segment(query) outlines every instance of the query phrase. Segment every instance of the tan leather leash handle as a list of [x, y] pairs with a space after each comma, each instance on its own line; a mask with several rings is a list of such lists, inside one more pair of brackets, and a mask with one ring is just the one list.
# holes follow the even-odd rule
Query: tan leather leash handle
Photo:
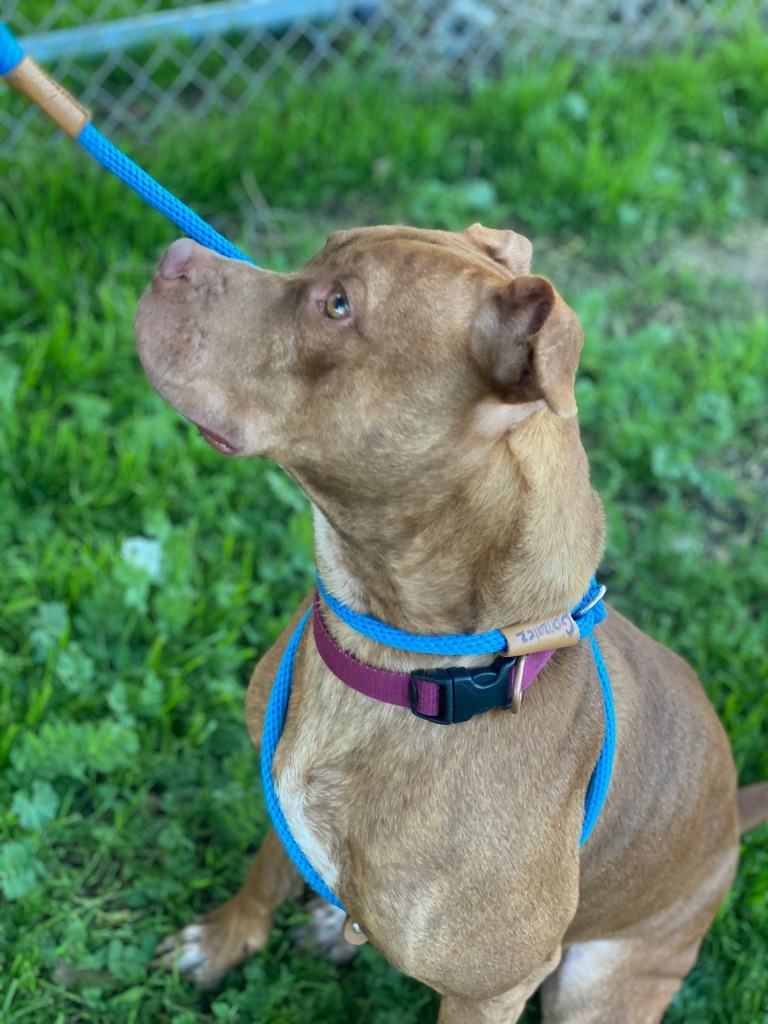
[[4, 75], [5, 81], [13, 88], [35, 103], [61, 128], [72, 138], [76, 138], [91, 119], [91, 113], [83, 106], [55, 80], [42, 69], [32, 57], [24, 56], [13, 68]]
[[186, 235], [222, 256], [247, 262], [255, 266], [254, 261], [225, 238], [103, 136], [90, 121], [90, 112], [80, 104], [30, 57], [26, 56], [8, 27], [0, 20], [0, 74], [12, 86], [41, 107], [48, 116], [108, 170], [134, 191], [150, 205], [170, 219]]

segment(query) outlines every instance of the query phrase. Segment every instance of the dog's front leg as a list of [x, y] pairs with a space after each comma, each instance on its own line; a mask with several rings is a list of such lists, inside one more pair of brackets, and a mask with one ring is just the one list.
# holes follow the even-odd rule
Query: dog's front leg
[[168, 937], [157, 948], [158, 957], [154, 964], [178, 972], [199, 987], [205, 989], [215, 987], [228, 971], [266, 946], [276, 910], [286, 899], [300, 895], [305, 882], [290, 860], [274, 830], [270, 829], [256, 857], [252, 863], [243, 886], [232, 899]]
[[[153, 965], [177, 971], [203, 989], [215, 987], [228, 971], [265, 946], [276, 909], [287, 899], [302, 893], [304, 885], [303, 879], [289, 858], [275, 832], [271, 828], [250, 868], [244, 884], [233, 898], [165, 939], [156, 949], [158, 956]], [[246, 720], [254, 746], [259, 750], [265, 709], [276, 671], [292, 633], [312, 599], [311, 593], [303, 601], [284, 631], [255, 667], [246, 697]]]

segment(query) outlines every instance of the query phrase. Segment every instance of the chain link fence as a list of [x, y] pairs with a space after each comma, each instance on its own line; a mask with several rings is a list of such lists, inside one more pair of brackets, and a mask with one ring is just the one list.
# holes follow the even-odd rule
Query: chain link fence
[[[524, 70], [525, 62], [535, 56], [568, 53], [578, 62], [617, 52], [636, 53], [655, 47], [694, 43], [727, 31], [745, 19], [766, 25], [768, 0], [535, 0], [526, 4], [516, 0], [213, 0], [193, 5], [176, 0], [4, 0], [2, 16], [26, 50], [94, 112], [97, 125], [107, 133], [128, 133], [135, 138], [149, 135], [181, 106], [201, 117], [213, 108], [235, 114], [257, 100], [261, 90], [290, 76], [309, 80], [323, 68], [352, 59], [362, 71], [374, 58], [415, 77], [490, 75], [510, 66]], [[0, 89], [0, 145], [14, 145], [27, 130], [50, 129], [28, 103]]]

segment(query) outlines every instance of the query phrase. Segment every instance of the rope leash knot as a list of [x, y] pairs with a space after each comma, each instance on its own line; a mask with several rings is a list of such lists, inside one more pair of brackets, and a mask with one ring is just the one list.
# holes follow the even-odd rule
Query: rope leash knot
[[235, 246], [131, 160], [90, 123], [90, 112], [83, 107], [58, 83], [52, 78], [29, 56], [25, 56], [23, 50], [6, 24], [0, 21], [0, 74], [9, 85], [32, 100], [60, 127], [106, 168], [134, 191], [151, 206], [170, 220], [187, 236], [222, 256], [247, 262], [255, 266], [255, 262]]

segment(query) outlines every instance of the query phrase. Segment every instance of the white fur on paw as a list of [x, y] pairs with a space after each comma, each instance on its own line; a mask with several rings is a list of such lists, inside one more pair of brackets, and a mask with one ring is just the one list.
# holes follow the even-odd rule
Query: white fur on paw
[[180, 931], [169, 936], [157, 946], [155, 951], [158, 955], [153, 965], [172, 971], [177, 970], [181, 975], [199, 987], [206, 987], [218, 981], [218, 975], [211, 977], [208, 972], [210, 953], [204, 948], [205, 928], [201, 923], [192, 923]]
[[325, 900], [319, 898], [309, 902], [305, 908], [310, 920], [294, 932], [294, 941], [300, 947], [310, 949], [323, 955], [336, 964], [346, 963], [353, 958], [358, 948], [350, 943], [344, 938], [343, 929], [346, 918], [346, 913]]

